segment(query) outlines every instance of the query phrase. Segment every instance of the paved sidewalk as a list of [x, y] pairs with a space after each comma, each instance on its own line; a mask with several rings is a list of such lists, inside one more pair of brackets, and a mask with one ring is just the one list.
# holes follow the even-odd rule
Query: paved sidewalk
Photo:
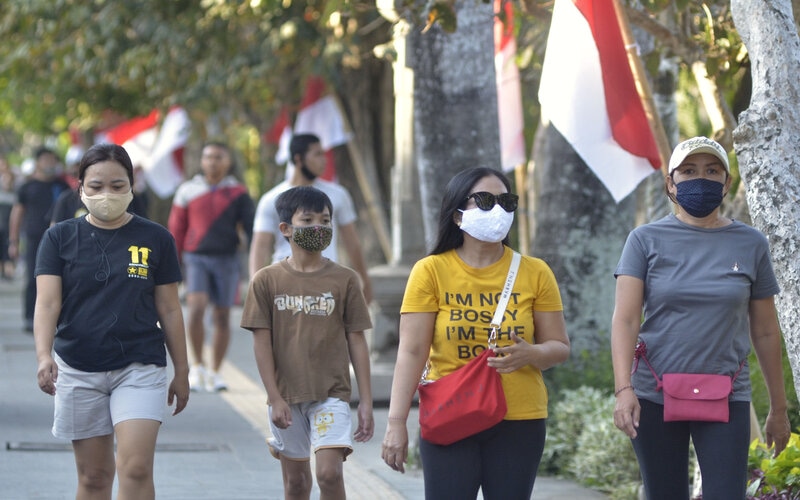
[[[159, 436], [155, 465], [157, 498], [172, 500], [217, 500], [282, 499], [283, 491], [279, 463], [269, 455], [264, 440], [268, 436], [265, 397], [253, 358], [250, 333], [235, 326], [227, 360], [222, 372], [231, 389], [220, 394], [192, 393], [187, 409], [177, 417], [167, 416]], [[52, 399], [38, 389], [35, 378], [36, 364], [32, 335], [22, 332], [21, 283], [1, 281], [0, 286], [0, 458], [0, 498], [12, 500], [35, 499], [50, 500], [74, 498], [77, 481], [70, 444], [51, 437]], [[391, 381], [391, 366], [373, 366], [376, 430], [370, 443], [355, 443], [355, 451], [345, 463], [345, 479], [349, 499], [420, 499], [424, 497], [421, 470], [410, 468], [404, 475], [393, 471], [380, 460], [380, 445], [386, 424], [388, 391]], [[539, 477], [532, 497], [538, 500], [597, 500], [607, 498], [598, 493], [558, 479]], [[232, 323], [238, 325], [241, 309], [234, 308]], [[416, 417], [414, 413], [409, 420], [413, 427]], [[315, 487], [312, 498], [317, 499], [319, 494]]]

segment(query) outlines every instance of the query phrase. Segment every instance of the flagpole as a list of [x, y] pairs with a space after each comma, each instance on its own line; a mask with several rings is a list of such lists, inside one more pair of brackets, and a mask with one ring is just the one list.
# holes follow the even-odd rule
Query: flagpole
[[516, 188], [519, 198], [519, 209], [518, 213], [519, 221], [518, 227], [519, 233], [519, 251], [524, 255], [529, 255], [529, 235], [527, 198], [527, 188], [525, 164], [521, 163], [514, 168]]
[[666, 175], [668, 160], [671, 155], [671, 148], [660, 118], [655, 108], [652, 92], [649, 85], [645, 70], [638, 52], [638, 45], [632, 33], [624, 8], [620, 5], [619, 0], [612, 0], [628, 58], [631, 71], [649, 123], [658, 148], [661, 159], [661, 169]]

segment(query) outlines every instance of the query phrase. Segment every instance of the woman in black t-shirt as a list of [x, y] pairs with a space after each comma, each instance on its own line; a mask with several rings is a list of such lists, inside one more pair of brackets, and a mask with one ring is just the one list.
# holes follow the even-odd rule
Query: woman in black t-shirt
[[[37, 377], [40, 390], [55, 396], [54, 436], [72, 440], [79, 480], [77, 498], [93, 494], [110, 499], [115, 475], [118, 471], [120, 497], [154, 496], [153, 465], [156, 440], [166, 403], [175, 403], [173, 415], [183, 410], [189, 398], [188, 365], [182, 312], [177, 289], [181, 276], [174, 239], [162, 226], [127, 212], [132, 196], [133, 169], [128, 154], [120, 145], [102, 144], [90, 148], [81, 161], [79, 172], [81, 198], [89, 214], [59, 223], [48, 229], [39, 248], [36, 264], [37, 296], [34, 317], [34, 333], [38, 363]], [[166, 349], [176, 372], [168, 384], [166, 369]]]

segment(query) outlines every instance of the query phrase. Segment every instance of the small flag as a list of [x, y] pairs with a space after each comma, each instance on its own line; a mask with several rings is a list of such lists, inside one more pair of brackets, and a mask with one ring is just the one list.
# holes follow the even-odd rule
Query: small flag
[[515, 61], [517, 48], [513, 30], [513, 7], [512, 2], [505, 0], [495, 0], [495, 10], [496, 14], [494, 24], [495, 59], [496, 81], [498, 100], [498, 111], [502, 170], [509, 172], [526, 161], [522, 104], [519, 71]]
[[340, 145], [346, 144], [349, 140], [340, 111], [333, 96], [324, 94], [325, 82], [319, 77], [312, 77], [307, 81], [305, 94], [295, 121], [294, 128], [294, 133], [312, 133], [320, 137], [322, 147], [326, 151]]
[[147, 162], [143, 164], [143, 168], [147, 182], [156, 195], [163, 199], [172, 195], [180, 184], [184, 181], [183, 158], [184, 148], [190, 134], [190, 120], [187, 112], [183, 108], [175, 107], [168, 112], [162, 124], [155, 144]]
[[279, 165], [286, 164], [289, 160], [289, 143], [291, 139], [292, 129], [290, 122], [289, 112], [287, 107], [283, 106], [269, 130], [264, 134], [264, 138], [267, 143], [273, 144], [278, 146], [275, 158], [275, 162]]
[[149, 115], [131, 119], [99, 133], [95, 139], [96, 143], [108, 142], [123, 146], [128, 153], [134, 166], [144, 165], [156, 141], [159, 114], [157, 110], [153, 110]]
[[657, 145], [645, 113], [643, 104], [635, 83], [612, 0], [556, 0], [554, 7], [539, 91], [539, 97], [543, 121], [549, 121], [566, 139], [606, 187], [614, 199], [619, 202], [634, 190], [642, 180], [659, 169], [661, 162]]
[[153, 110], [149, 115], [131, 119], [98, 134], [95, 142], [109, 142], [121, 145], [125, 148], [131, 158], [134, 167], [141, 166], [150, 189], [162, 199], [171, 196], [184, 179], [183, 166], [183, 151], [190, 132], [190, 121], [187, 113], [183, 108], [174, 107], [166, 115], [159, 128], [159, 110]]
[[275, 144], [279, 144], [281, 137], [284, 133], [285, 129], [290, 126], [289, 121], [289, 114], [287, 106], [283, 106], [279, 112], [272, 125], [264, 134], [264, 138], [267, 143]]
[[[325, 94], [325, 84], [321, 77], [315, 76], [307, 80], [305, 93], [295, 120], [294, 128], [284, 127], [279, 138], [279, 147], [275, 159], [277, 164], [282, 164], [290, 160], [289, 145], [292, 134], [311, 133], [318, 136], [322, 147], [326, 152], [327, 162], [325, 171], [320, 177], [327, 180], [333, 180], [336, 176], [332, 148], [345, 144], [349, 141], [349, 135], [346, 130], [343, 117], [334, 97]], [[278, 119], [270, 130], [275, 130], [278, 123]], [[291, 170], [287, 169], [287, 178]]]

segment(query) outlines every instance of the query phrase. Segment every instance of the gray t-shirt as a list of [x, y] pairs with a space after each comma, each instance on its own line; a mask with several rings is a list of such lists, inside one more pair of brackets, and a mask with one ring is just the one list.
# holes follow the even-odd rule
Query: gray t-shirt
[[[749, 301], [775, 296], [779, 290], [770, 259], [767, 239], [757, 230], [738, 221], [722, 228], [706, 229], [688, 225], [669, 215], [655, 222], [633, 229], [626, 242], [614, 276], [627, 275], [644, 280], [644, 317], [639, 336], [646, 344], [648, 359], [659, 377], [666, 373], [705, 373], [734, 375], [750, 351], [749, 324]], [[636, 364], [632, 382], [639, 397], [662, 404], [663, 394], [655, 391], [656, 381], [643, 360]], [[749, 369], [746, 362], [734, 383], [733, 401], [750, 401]]]

